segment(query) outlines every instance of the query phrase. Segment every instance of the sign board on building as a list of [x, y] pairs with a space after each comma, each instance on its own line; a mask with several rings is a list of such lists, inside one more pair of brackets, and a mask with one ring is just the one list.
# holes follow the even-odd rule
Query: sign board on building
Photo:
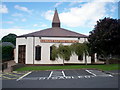
[[53, 40], [41, 39], [40, 42], [49, 43], [78, 43], [80, 41], [76, 40]]

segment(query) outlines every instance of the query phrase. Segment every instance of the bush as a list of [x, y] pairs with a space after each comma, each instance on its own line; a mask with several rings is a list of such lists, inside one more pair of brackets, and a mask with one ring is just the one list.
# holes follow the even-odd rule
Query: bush
[[3, 62], [10, 60], [13, 60], [14, 58], [14, 48], [10, 46], [2, 46], [2, 58]]

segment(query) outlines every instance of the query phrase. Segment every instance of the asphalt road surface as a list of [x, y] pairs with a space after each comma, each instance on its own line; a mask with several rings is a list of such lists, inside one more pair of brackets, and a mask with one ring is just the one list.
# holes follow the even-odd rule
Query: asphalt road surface
[[83, 69], [85, 70], [61, 70], [45, 71], [37, 71], [21, 72], [4, 73], [3, 72], [2, 79], [2, 88], [118, 88], [118, 75], [114, 75], [108, 74], [104, 72], [96, 70], [89, 70]]

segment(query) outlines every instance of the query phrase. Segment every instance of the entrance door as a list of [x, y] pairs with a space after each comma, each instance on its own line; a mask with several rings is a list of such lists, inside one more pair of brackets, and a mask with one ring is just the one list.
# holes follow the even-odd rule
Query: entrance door
[[25, 56], [26, 50], [26, 45], [19, 45], [18, 48], [18, 63], [19, 63], [25, 64], [25, 60], [26, 54]]

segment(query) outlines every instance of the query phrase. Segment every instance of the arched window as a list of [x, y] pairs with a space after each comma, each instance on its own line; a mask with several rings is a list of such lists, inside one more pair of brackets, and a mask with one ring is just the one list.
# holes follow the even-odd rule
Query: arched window
[[50, 46], [50, 60], [54, 60], [56, 59], [52, 57], [52, 52], [53, 48], [54, 47]]
[[78, 58], [78, 60], [83, 60], [83, 55], [79, 55]]
[[41, 46], [36, 46], [35, 49], [35, 60], [41, 60]]

